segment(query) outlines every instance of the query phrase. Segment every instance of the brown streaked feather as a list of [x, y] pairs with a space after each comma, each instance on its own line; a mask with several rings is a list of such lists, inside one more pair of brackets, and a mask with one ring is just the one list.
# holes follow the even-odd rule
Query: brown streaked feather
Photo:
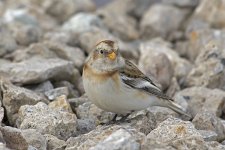
[[101, 41], [96, 44], [96, 46], [97, 46], [102, 43], [104, 43], [113, 48], [115, 42], [110, 40], [103, 40], [105, 41]]
[[[168, 100], [172, 100], [173, 99], [163, 93], [157, 85], [157, 84], [153, 82], [150, 78], [144, 75], [134, 64], [127, 60], [125, 62], [125, 67], [121, 68], [120, 70], [120, 74], [125, 76], [129, 78], [131, 78], [131, 80], [127, 79], [129, 80], [122, 79], [123, 82], [128, 85], [132, 87], [133, 88], [147, 92], [160, 98]], [[153, 87], [148, 86], [140, 87], [134, 85], [138, 82], [137, 80], [145, 82], [149, 82], [152, 86]]]

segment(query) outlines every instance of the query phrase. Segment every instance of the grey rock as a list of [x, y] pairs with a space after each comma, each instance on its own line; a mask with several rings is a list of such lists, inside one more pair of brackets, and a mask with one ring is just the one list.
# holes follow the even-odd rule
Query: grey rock
[[46, 44], [50, 50], [54, 52], [58, 57], [63, 59], [72, 61], [75, 67], [76, 67], [81, 70], [81, 69], [83, 65], [85, 60], [85, 56], [83, 51], [79, 48], [71, 47], [64, 44], [58, 43], [49, 42], [47, 43]]
[[104, 25], [100, 19], [100, 18], [93, 14], [87, 13], [80, 13], [76, 14], [68, 20], [68, 21], [63, 24], [62, 29], [64, 31], [68, 31], [77, 33], [81, 33], [83, 32], [90, 31], [92, 28], [97, 27], [105, 29]]
[[198, 130], [198, 131], [201, 135], [205, 141], [216, 141], [218, 137], [217, 133], [213, 131], [207, 130]]
[[66, 142], [62, 140], [58, 139], [58, 138], [50, 134], [45, 134], [44, 137], [46, 138], [47, 142], [47, 150], [64, 150], [66, 146]]
[[10, 61], [6, 59], [1, 59], [0, 57], [0, 67], [9, 63], [10, 63]]
[[87, 96], [88, 95], [82, 95], [81, 97], [68, 99], [68, 101], [70, 104], [72, 108], [74, 108], [78, 107], [78, 106], [83, 104], [87, 102], [89, 102], [89, 100]]
[[152, 52], [154, 53], [149, 53], [149, 51], [145, 50], [147, 51], [141, 51], [140, 59], [139, 61], [139, 65], [140, 69], [144, 71], [146, 75], [156, 77], [157, 81], [162, 85], [162, 90], [167, 89], [171, 82], [174, 72], [173, 67], [171, 62], [168, 58], [164, 53], [160, 53], [155, 51]]
[[212, 90], [207, 88], [201, 87], [194, 87], [190, 88], [187, 88], [175, 94], [174, 99], [174, 100], [184, 108], [187, 110], [188, 109], [190, 113], [194, 116], [203, 109], [208, 110], [214, 114], [219, 117], [220, 116], [222, 115], [223, 108], [225, 101], [225, 95], [224, 91], [217, 89]]
[[42, 1], [42, 5], [46, 12], [52, 16], [54, 16], [58, 21], [62, 22], [67, 20], [68, 19], [74, 14], [78, 12], [85, 11], [93, 11], [95, 10], [95, 6], [93, 2], [90, 0], [82, 0], [84, 1], [78, 0], [73, 0], [75, 1], [67, 0], [63, 1], [59, 0], [55, 0], [51, 1]]
[[149, 54], [158, 53], [158, 54], [162, 53], [166, 55], [169, 59], [172, 64], [172, 66], [174, 69], [174, 76], [177, 77], [178, 81], [182, 78], [185, 78], [190, 71], [192, 67], [190, 63], [186, 60], [180, 57], [179, 56], [171, 47], [172, 47], [170, 43], [167, 42], [160, 38], [156, 38], [149, 41], [145, 42], [144, 42], [140, 44], [140, 50], [141, 54]]
[[224, 75], [225, 77], [224, 60], [225, 54], [223, 50], [222, 50], [225, 45], [221, 42], [223, 41], [216, 41], [216, 38], [215, 41], [210, 42], [206, 45], [204, 45], [204, 48], [196, 59], [196, 65], [189, 73], [185, 82], [186, 86], [190, 87], [191, 86], [202, 86], [214, 89], [215, 88], [225, 89], [224, 88], [225, 80]]
[[130, 139], [135, 139], [136, 142], [140, 143], [145, 140], [145, 135], [142, 133], [136, 131], [135, 129], [131, 128], [126, 128], [116, 125], [112, 125], [108, 126], [99, 126], [94, 130], [86, 134], [81, 135], [77, 137], [72, 137], [70, 138], [66, 141], [67, 145], [66, 150], [81, 149], [88, 149], [95, 146], [99, 143], [104, 141], [108, 137], [117, 131], [120, 130], [127, 132], [131, 135], [132, 138]]
[[176, 149], [197, 149], [206, 150], [210, 148], [206, 145], [206, 143], [202, 137], [198, 136], [191, 136], [193, 137], [189, 137], [178, 139], [176, 140], [171, 142], [169, 145]]
[[19, 115], [17, 121], [17, 127], [21, 129], [35, 129], [41, 133], [44, 134], [51, 134], [55, 136], [60, 139], [64, 139], [65, 140], [76, 133], [76, 127], [77, 123], [75, 114], [69, 113], [64, 111], [60, 111], [50, 108], [45, 104], [41, 102], [40, 102], [33, 106], [29, 105], [25, 105], [19, 108]]
[[[4, 108], [2, 107], [0, 107], [0, 124], [2, 122], [5, 114]], [[1, 97], [0, 99], [1, 101]]]
[[175, 93], [176, 93], [181, 90], [180, 86], [176, 78], [174, 76], [171, 81], [170, 86], [168, 88], [166, 92], [166, 96], [167, 95], [171, 97], [174, 97]]
[[175, 117], [178, 118], [179, 116], [179, 114], [178, 114], [172, 110], [168, 108], [156, 106], [148, 108], [148, 112], [149, 110], [154, 116], [158, 127], [159, 123], [160, 123], [167, 119], [171, 117]]
[[121, 39], [126, 41], [133, 40], [137, 39], [139, 36], [139, 34], [137, 30], [137, 23], [135, 19], [131, 17], [126, 14], [122, 14], [118, 11], [114, 9], [107, 9], [107, 7], [102, 9], [101, 9], [97, 11], [97, 14], [101, 17], [103, 22], [108, 28], [112, 33], [113, 34]]
[[216, 132], [218, 135], [217, 140], [220, 141], [225, 139], [225, 128], [219, 118], [216, 117], [215, 114], [213, 114], [207, 111], [201, 111], [203, 112], [199, 112], [195, 117], [192, 122], [194, 125], [196, 129], [203, 130], [208, 130]]
[[63, 79], [70, 79], [73, 73], [73, 66], [71, 62], [60, 59], [51, 59], [35, 58], [31, 58], [31, 59], [21, 62], [8, 64], [4, 66], [1, 66], [0, 70], [0, 74], [7, 74], [12, 83], [17, 83], [24, 84], [37, 83], [42, 82], [49, 79], [54, 79], [58, 80]]
[[124, 129], [119, 129], [110, 135], [104, 140], [101, 142], [100, 142], [95, 146], [90, 148], [90, 150], [101, 150], [110, 149], [114, 150], [121, 149], [138, 150], [141, 148], [139, 143], [135, 140], [129, 132]]
[[9, 147], [8, 149], [4, 143], [0, 143], [0, 149], [3, 150], [10, 150]]
[[10, 84], [12, 83], [7, 83], [3, 81], [2, 83], [1, 81], [1, 88], [3, 100], [2, 101], [4, 108], [5, 106], [6, 112], [6, 114], [9, 122], [12, 126], [14, 124], [18, 116], [18, 114], [17, 114], [20, 107], [24, 105], [34, 105], [39, 102], [43, 102], [48, 103], [48, 102], [44, 96], [40, 94], [38, 94], [30, 90], [20, 87]]
[[8, 24], [15, 23], [31, 25], [38, 25], [38, 22], [36, 18], [30, 13], [29, 12], [28, 8], [24, 7], [24, 8], [8, 9], [7, 10], [4, 14], [3, 18], [6, 23]]
[[58, 81], [60, 82], [56, 82], [55, 85], [57, 87], [67, 87], [69, 91], [68, 99], [69, 98], [75, 98], [80, 96], [79, 92], [78, 92], [77, 88], [75, 88], [74, 84], [71, 83], [67, 81]]
[[69, 91], [67, 87], [61, 87], [57, 88], [54, 89], [50, 90], [49, 90], [44, 93], [47, 98], [52, 101], [53, 100], [62, 95], [65, 95], [67, 97], [69, 95]]
[[161, 143], [153, 140], [152, 139], [148, 139], [148, 137], [143, 143], [141, 146], [141, 149], [144, 150], [151, 150], [149, 149], [154, 150], [177, 150], [172, 146], [170, 146], [165, 143]]
[[28, 149], [29, 145], [30, 145], [35, 148], [39, 150], [46, 150], [47, 146], [47, 142], [44, 136], [43, 137], [40, 133], [33, 129], [20, 130], [20, 129], [15, 128], [7, 126], [3, 127], [0, 127], [0, 129], [3, 135], [4, 139], [6, 142], [7, 147], [14, 149], [22, 150], [27, 149]]
[[152, 130], [156, 128], [156, 119], [153, 113], [146, 111], [148, 112], [143, 111], [139, 111], [139, 112], [132, 113], [125, 122], [123, 122], [119, 125], [126, 127], [132, 127], [136, 129], [136, 130], [145, 134], [145, 135], [149, 134]]
[[193, 61], [190, 57], [189, 55], [189, 51], [188, 47], [190, 43], [188, 42], [190, 41], [177, 41], [175, 44], [175, 49], [174, 49], [179, 55], [179, 56], [187, 58], [192, 60]]
[[213, 149], [217, 150], [221, 150], [225, 149], [225, 146], [221, 144], [216, 141], [208, 141], [210, 142], [206, 142], [206, 143], [208, 147], [208, 149], [210, 149], [215, 150]]
[[1, 44], [0, 49], [0, 56], [2, 56], [8, 53], [12, 52], [17, 49], [17, 44], [11, 33], [4, 27], [0, 24], [0, 46]]
[[95, 105], [90, 102], [85, 102], [87, 103], [84, 103], [80, 105], [76, 108], [75, 107], [76, 113], [78, 118], [83, 119], [90, 119], [94, 121], [96, 125], [100, 124], [101, 123], [106, 123], [112, 120], [115, 114], [113, 113], [104, 111], [99, 108]]
[[[28, 4], [23, 6], [24, 7], [18, 7], [14, 6], [13, 8], [7, 9], [7, 11], [5, 11], [3, 18], [6, 23], [12, 25], [13, 25], [16, 23], [24, 24], [29, 25], [33, 25], [38, 26], [45, 31], [47, 30], [51, 30], [56, 27], [57, 27], [57, 21], [55, 20], [50, 16], [45, 13], [43, 9], [40, 9], [40, 6], [29, 4], [29, 2], [34, 2], [32, 1], [23, 1], [22, 3], [24, 4], [28, 2]], [[18, 3], [11, 3], [13, 5]], [[32, 6], [32, 7], [29, 6], [33, 5]]]
[[61, 42], [59, 43], [64, 44], [66, 45], [73, 42], [74, 44], [75, 40], [73, 38], [72, 33], [64, 31], [52, 31], [44, 33], [43, 38], [44, 41], [49, 41], [54, 43]]
[[187, 14], [187, 12], [176, 7], [169, 5], [155, 4], [151, 6], [147, 12], [146, 12], [141, 20], [141, 24], [140, 25], [142, 36], [147, 39], [158, 36], [160, 36], [164, 38], [167, 38], [172, 32], [176, 30], [180, 27], [181, 23], [185, 18]]
[[146, 143], [143, 145], [149, 147], [153, 143], [152, 147], [157, 147], [154, 149], [170, 149], [172, 146], [172, 149], [208, 149], [208, 148], [202, 136], [201, 135], [191, 122], [187, 121], [183, 121], [179, 119], [175, 118], [168, 118], [168, 119], [159, 124], [158, 127], [151, 132], [147, 135], [147, 140], [143, 143]]
[[224, 38], [224, 33], [223, 31], [215, 30], [210, 29], [209, 26], [206, 25], [198, 20], [199, 21], [194, 21], [190, 22], [186, 30], [186, 36], [188, 40], [188, 47], [186, 47], [186, 50], [185, 55], [193, 62], [194, 62], [196, 58], [205, 46], [211, 41], [217, 40], [222, 42]]
[[51, 81], [45, 81], [41, 83], [34, 87], [31, 87], [31, 90], [36, 91], [34, 92], [45, 93], [47, 91], [54, 89], [53, 85], [52, 85]]
[[158, 125], [158, 127], [152, 131], [147, 135], [147, 138], [163, 143], [168, 142], [174, 141], [179, 139], [183, 139], [184, 140], [191, 137], [201, 137], [200, 133], [195, 129], [193, 124], [191, 122], [187, 121], [183, 121], [179, 119], [171, 117], [170, 117]]
[[96, 124], [95, 124], [94, 120], [90, 119], [77, 119], [77, 130], [78, 134], [77, 132], [78, 136], [80, 134], [84, 134], [89, 132], [95, 129], [96, 128]]
[[126, 6], [127, 6], [127, 13], [132, 16], [138, 19], [140, 19], [149, 8], [152, 4], [158, 3], [162, 0], [128, 0], [128, 2]]
[[[206, 21], [212, 26], [216, 28], [223, 28], [225, 24], [224, 19], [225, 18], [224, 13], [225, 13], [224, 9], [220, 9], [223, 8], [225, 5], [225, 4], [223, 0], [216, 1], [212, 1], [202, 0], [196, 9], [194, 13], [194, 17], [199, 18], [197, 19]], [[209, 10], [214, 10], [212, 11], [207, 11]]]
[[18, 49], [12, 53], [6, 56], [8, 57], [8, 58], [13, 60], [13, 62], [20, 62], [26, 60], [28, 60], [34, 57], [39, 57], [48, 59], [51, 58], [57, 58], [57, 56], [54, 52], [50, 51], [46, 45], [42, 43], [35, 43], [31, 44], [29, 47], [22, 49]]
[[42, 32], [40, 28], [40, 27], [32, 25], [16, 24], [15, 23], [13, 27], [11, 27], [12, 33], [16, 41], [19, 45], [27, 46], [33, 43], [35, 43], [39, 41], [41, 36]]
[[76, 79], [78, 79], [75, 85], [75, 86], [78, 90], [78, 91], [80, 94], [81, 95], [85, 94], [85, 92], [83, 84], [83, 80], [81, 76], [78, 78]]
[[180, 7], [187, 7], [185, 8], [192, 7], [190, 8], [195, 7], [199, 4], [199, 2], [200, 0], [162, 0], [162, 2], [166, 4], [170, 4]]

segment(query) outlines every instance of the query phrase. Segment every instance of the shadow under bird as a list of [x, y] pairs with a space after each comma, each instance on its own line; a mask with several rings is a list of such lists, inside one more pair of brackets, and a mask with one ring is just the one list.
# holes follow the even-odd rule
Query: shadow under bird
[[84, 65], [83, 70], [83, 83], [85, 91], [89, 99], [98, 107], [106, 111], [113, 112], [117, 114], [125, 115], [131, 113], [132, 111], [136, 111], [145, 109], [151, 106], [158, 106], [167, 107], [171, 109], [180, 114], [190, 117], [185, 111], [183, 111], [182, 107], [175, 103], [173, 99], [164, 94], [154, 81], [150, 78], [145, 75], [132, 63], [128, 60], [124, 59], [120, 54], [118, 50], [118, 46], [116, 42], [109, 40], [105, 40], [98, 43], [89, 55]]

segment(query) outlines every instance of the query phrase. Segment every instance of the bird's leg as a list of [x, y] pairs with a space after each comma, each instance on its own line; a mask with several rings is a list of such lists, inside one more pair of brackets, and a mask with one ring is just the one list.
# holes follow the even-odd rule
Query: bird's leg
[[124, 122], [131, 113], [126, 114], [125, 116], [121, 116], [123, 117], [118, 121], [123, 122]]
[[117, 119], [118, 114], [115, 114], [112, 120], [110, 121], [112, 122], [116, 122], [116, 117]]

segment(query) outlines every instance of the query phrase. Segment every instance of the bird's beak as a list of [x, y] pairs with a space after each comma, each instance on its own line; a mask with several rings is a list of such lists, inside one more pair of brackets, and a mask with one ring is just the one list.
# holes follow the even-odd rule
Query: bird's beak
[[106, 56], [111, 60], [115, 60], [116, 58], [116, 54], [113, 50], [112, 52], [111, 52]]

